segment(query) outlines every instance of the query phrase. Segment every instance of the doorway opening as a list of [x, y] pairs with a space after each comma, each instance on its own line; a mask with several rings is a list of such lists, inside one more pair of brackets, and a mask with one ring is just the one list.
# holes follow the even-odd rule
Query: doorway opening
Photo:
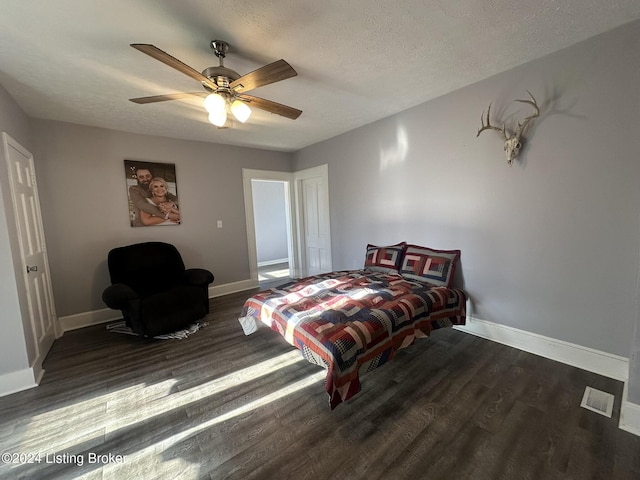
[[256, 258], [258, 270], [258, 281], [260, 288], [269, 288], [289, 281], [291, 276], [289, 260], [291, 256], [290, 225], [288, 198], [289, 181], [252, 179], [251, 184], [253, 204], [255, 238], [256, 244]]
[[[332, 266], [328, 189], [328, 169], [326, 164], [295, 172], [270, 171], [243, 169], [243, 186], [247, 233], [248, 255], [250, 279], [256, 287], [268, 285], [262, 282], [271, 282], [267, 288], [284, 284], [291, 280], [330, 271]], [[277, 224], [281, 230], [283, 214], [285, 219], [287, 248], [286, 253], [271, 253], [271, 257], [263, 254], [265, 250], [283, 243], [282, 237], [272, 242], [263, 239], [263, 233], [275, 229]], [[270, 278], [258, 280], [261, 268], [265, 278], [269, 269]], [[262, 193], [276, 189], [278, 193], [268, 193], [266, 200]], [[258, 259], [258, 248], [262, 250]], [[285, 252], [281, 245], [279, 252]]]

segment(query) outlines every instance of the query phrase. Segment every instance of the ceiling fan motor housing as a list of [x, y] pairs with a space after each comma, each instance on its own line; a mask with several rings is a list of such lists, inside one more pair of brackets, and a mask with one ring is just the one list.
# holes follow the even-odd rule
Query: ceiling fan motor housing
[[[216, 84], [220, 89], [229, 91], [229, 84], [241, 77], [237, 72], [224, 66], [223, 61], [229, 48], [228, 43], [221, 40], [212, 40], [210, 45], [219, 59], [220, 65], [216, 67], [208, 67], [201, 73], [206, 77]], [[211, 90], [205, 86], [206, 90]]]

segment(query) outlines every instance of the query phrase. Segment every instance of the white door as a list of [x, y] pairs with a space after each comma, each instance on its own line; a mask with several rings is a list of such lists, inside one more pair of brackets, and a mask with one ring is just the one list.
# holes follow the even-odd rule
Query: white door
[[301, 227], [300, 238], [300, 244], [302, 257], [300, 262], [303, 276], [315, 275], [332, 271], [330, 224], [328, 189], [328, 173], [327, 164], [323, 166], [301, 171], [295, 173], [298, 203], [298, 223]]
[[[44, 359], [57, 335], [56, 321], [40, 207], [36, 183], [33, 156], [7, 134], [3, 132], [3, 147], [8, 166], [10, 184], [17, 229], [22, 268], [24, 291], [19, 293], [22, 312], [22, 318], [29, 362], [38, 381], [42, 372], [41, 367]], [[21, 288], [20, 282], [17, 288]]]

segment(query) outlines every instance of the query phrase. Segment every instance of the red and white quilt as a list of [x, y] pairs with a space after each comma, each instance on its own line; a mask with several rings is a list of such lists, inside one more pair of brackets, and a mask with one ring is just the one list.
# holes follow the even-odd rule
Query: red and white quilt
[[305, 278], [283, 286], [258, 293], [246, 301], [239, 320], [246, 334], [252, 333], [261, 323], [280, 333], [286, 341], [300, 350], [305, 359], [327, 369], [326, 386], [332, 409], [361, 390], [360, 376], [390, 361], [397, 350], [413, 343], [416, 338], [427, 337], [433, 329], [465, 324], [466, 295], [462, 290], [438, 286], [414, 280], [408, 280], [399, 275], [365, 270], [333, 272]]

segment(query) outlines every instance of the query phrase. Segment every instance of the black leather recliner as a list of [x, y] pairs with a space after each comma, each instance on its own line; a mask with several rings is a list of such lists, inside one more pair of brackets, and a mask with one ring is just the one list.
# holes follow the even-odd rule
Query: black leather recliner
[[112, 249], [108, 255], [108, 267], [112, 285], [103, 291], [102, 299], [109, 308], [121, 310], [126, 324], [137, 334], [144, 337], [151, 337], [180, 330], [209, 314], [208, 285], [214, 281], [214, 276], [210, 271], [198, 268], [186, 269], [180, 254], [174, 245], [160, 242], [147, 242]]

